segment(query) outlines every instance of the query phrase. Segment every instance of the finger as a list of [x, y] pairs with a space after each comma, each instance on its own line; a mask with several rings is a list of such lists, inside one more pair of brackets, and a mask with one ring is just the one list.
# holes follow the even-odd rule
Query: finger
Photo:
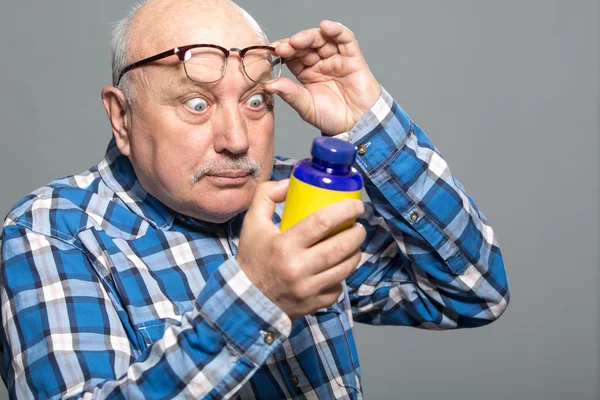
[[339, 54], [339, 50], [337, 45], [331, 42], [327, 42], [326, 44], [317, 49], [318, 54], [324, 59], [330, 58], [331, 57], [337, 54]]
[[247, 212], [245, 219], [250, 220], [254, 223], [260, 224], [260, 221], [268, 221], [272, 223], [272, 218], [275, 211], [276, 204], [284, 201], [289, 184], [289, 178], [281, 181], [270, 181], [261, 183], [256, 190], [251, 204]]
[[309, 48], [292, 51], [287, 51], [283, 50], [277, 53], [281, 56], [286, 58], [286, 64], [291, 71], [291, 62], [294, 60], [299, 60], [303, 64], [301, 68], [313, 66], [318, 62], [324, 59], [327, 59], [339, 53], [338, 48], [334, 43], [329, 42], [317, 49]]
[[277, 41], [273, 42], [268, 45], [275, 47], [275, 53], [280, 56], [286, 59], [286, 64], [289, 68], [289, 62], [292, 60], [298, 59], [313, 51], [313, 50], [309, 48], [305, 49], [296, 49], [289, 44], [289, 38], [285, 39], [281, 39]]
[[341, 23], [327, 20], [325, 20], [320, 23], [320, 28], [322, 35], [332, 39], [339, 44], [347, 44], [351, 43], [355, 41], [355, 36], [353, 32], [349, 29], [343, 25]]
[[320, 26], [322, 34], [336, 43], [340, 53], [341, 54], [348, 57], [361, 56], [359, 45], [353, 32], [340, 23], [326, 20], [321, 22]]
[[307, 68], [308, 67], [301, 62], [303, 61], [293, 58], [295, 59], [288, 60], [286, 61], [286, 65], [290, 72], [296, 76], [300, 75], [305, 68]]
[[306, 30], [299, 32], [291, 37], [288, 43], [292, 47], [296, 49], [314, 48], [318, 48], [322, 46], [327, 42], [327, 38], [323, 34], [320, 29], [316, 28]]
[[313, 50], [309, 47], [305, 48], [296, 48], [292, 46], [288, 41], [287, 43], [283, 43], [279, 45], [276, 49], [276, 53], [282, 57], [287, 59], [296, 58], [300, 57]]
[[264, 89], [269, 92], [278, 94], [279, 96], [295, 110], [296, 110], [303, 119], [310, 119], [312, 115], [312, 97], [307, 89], [287, 78], [281, 77], [277, 81], [264, 85]]
[[328, 45], [327, 51], [332, 54], [327, 56], [330, 57], [338, 52], [345, 56], [359, 56], [361, 52], [353, 32], [338, 22], [328, 21], [322, 21], [320, 25], [320, 29], [312, 29], [299, 32], [291, 37], [284, 47], [282, 47], [282, 56], [289, 58], [295, 57], [297, 52], [302, 49], [311, 48], [318, 49]]
[[309, 52], [298, 59], [307, 67], [310, 67], [314, 65], [323, 59], [316, 51], [309, 51]]
[[289, 38], [282, 38], [274, 41], [272, 41], [267, 45], [269, 46], [277, 48], [277, 46], [281, 45], [281, 44], [289, 42]]
[[278, 49], [280, 49], [282, 45], [283, 46], [287, 45], [288, 41], [289, 43], [289, 38], [283, 38], [269, 43], [268, 46], [274, 47], [275, 49], [276, 54], [280, 55]]
[[312, 246], [325, 238], [338, 227], [343, 224], [355, 221], [358, 217], [364, 213], [364, 205], [360, 200], [350, 199], [346, 199], [326, 206], [311, 214], [288, 229], [284, 233], [301, 248], [308, 248]]
[[340, 283], [338, 283], [320, 291], [315, 293], [315, 295], [310, 297], [310, 303], [303, 307], [303, 315], [311, 314], [320, 309], [323, 308], [329, 307], [337, 301], [344, 290], [344, 286]]
[[316, 288], [319, 293], [325, 292], [346, 280], [357, 268], [361, 260], [361, 251], [357, 251], [340, 263], [317, 275], [310, 277], [309, 281], [314, 288]]
[[318, 274], [331, 268], [331, 267], [340, 263], [352, 256], [355, 252], [359, 250], [361, 245], [364, 241], [366, 236], [366, 232], [363, 226], [359, 223], [355, 223], [351, 227], [340, 232], [313, 246], [306, 254], [307, 259], [313, 260], [310, 273]]
[[320, 25], [320, 28], [315, 28], [299, 32], [291, 37], [288, 42], [291, 46], [297, 49], [305, 48], [309, 47], [316, 48], [322, 47], [326, 43], [332, 40], [338, 44], [349, 44], [356, 41], [355, 34], [341, 23], [327, 20], [323, 20]]
[[338, 301], [340, 296], [343, 291], [343, 284], [339, 283], [330, 286], [323, 290], [314, 298], [316, 306], [311, 310], [311, 313], [321, 308], [329, 307]]

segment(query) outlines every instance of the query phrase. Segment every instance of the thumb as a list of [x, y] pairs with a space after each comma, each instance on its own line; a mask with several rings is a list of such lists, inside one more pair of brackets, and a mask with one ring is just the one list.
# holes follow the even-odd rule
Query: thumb
[[274, 82], [265, 85], [264, 87], [268, 92], [275, 93], [278, 95], [295, 110], [296, 110], [303, 119], [310, 119], [310, 115], [312, 114], [313, 106], [312, 97], [309, 91], [304, 87], [296, 83], [288, 78], [282, 77]]
[[267, 221], [272, 223], [272, 218], [275, 211], [276, 204], [284, 201], [286, 196], [289, 183], [289, 178], [281, 181], [270, 181], [261, 183], [256, 190], [251, 204], [247, 212], [245, 219], [249, 219], [255, 223], [262, 221]]

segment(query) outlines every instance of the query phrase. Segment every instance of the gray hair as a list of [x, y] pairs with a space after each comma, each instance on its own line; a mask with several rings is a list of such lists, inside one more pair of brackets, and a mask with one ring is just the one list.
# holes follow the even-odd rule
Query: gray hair
[[117, 83], [120, 73], [125, 67], [133, 62], [130, 58], [129, 53], [129, 47], [131, 40], [131, 30], [130, 23], [131, 19], [140, 8], [151, 0], [143, 0], [133, 5], [128, 15], [116, 23], [111, 35], [112, 67], [112, 77], [113, 85], [123, 91], [128, 101], [132, 102], [134, 98], [134, 91], [132, 83], [127, 74], [123, 76], [118, 84]]

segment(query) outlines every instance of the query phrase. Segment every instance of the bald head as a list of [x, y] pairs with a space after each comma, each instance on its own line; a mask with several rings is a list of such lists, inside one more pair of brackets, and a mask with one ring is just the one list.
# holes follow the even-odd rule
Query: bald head
[[[132, 17], [130, 23], [132, 42], [130, 50], [133, 56], [146, 57], [155, 51], [161, 51], [178, 46], [197, 43], [213, 43], [228, 47], [238, 46], [240, 43], [233, 43], [239, 37], [239, 41], [248, 41], [264, 43], [266, 39], [257, 22], [246, 12], [234, 3], [228, 0], [152, 0], [141, 7]], [[228, 39], [231, 43], [225, 43]]]
[[[236, 47], [240, 48], [252, 45], [269, 43], [266, 36], [256, 21], [244, 10], [230, 0], [151, 0], [135, 7], [129, 16], [120, 21], [113, 33], [113, 84], [120, 72], [126, 65], [172, 48], [191, 44], [206, 43], [217, 44], [227, 48]], [[119, 85], [130, 99], [134, 96], [130, 81], [126, 75]], [[165, 60], [174, 64], [177, 60]]]

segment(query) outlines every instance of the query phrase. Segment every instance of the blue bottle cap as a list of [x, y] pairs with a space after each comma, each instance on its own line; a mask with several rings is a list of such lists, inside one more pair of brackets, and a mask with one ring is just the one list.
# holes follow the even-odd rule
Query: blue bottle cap
[[315, 158], [319, 159], [332, 164], [352, 165], [356, 158], [357, 151], [354, 145], [345, 141], [331, 137], [322, 136], [314, 139], [311, 151], [311, 155]]

